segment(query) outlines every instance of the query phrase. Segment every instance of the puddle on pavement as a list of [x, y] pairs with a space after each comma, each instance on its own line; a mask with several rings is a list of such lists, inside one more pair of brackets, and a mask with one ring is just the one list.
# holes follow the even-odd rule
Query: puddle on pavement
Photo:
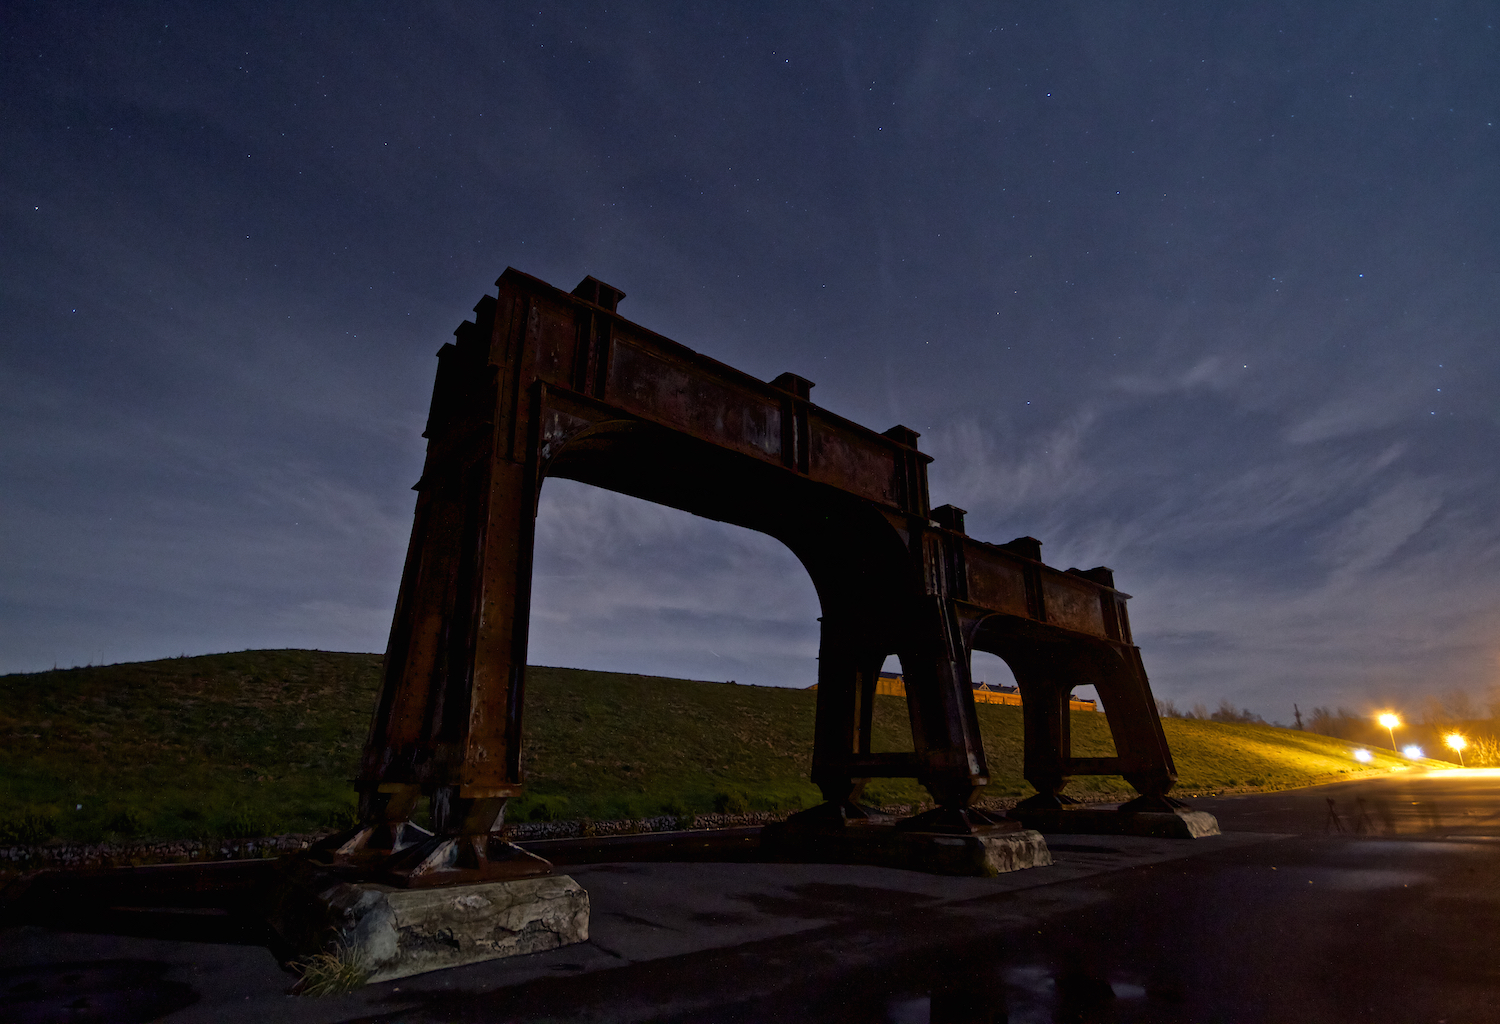
[[56, 1022], [106, 1022], [124, 1024], [152, 1021], [199, 1001], [198, 993], [186, 984], [163, 979], [171, 965], [155, 961], [121, 959], [89, 962], [51, 964], [0, 971], [0, 1019], [17, 1024], [52, 1024]]
[[1365, 892], [1406, 887], [1433, 882], [1433, 876], [1419, 872], [1372, 868], [1368, 869], [1327, 870], [1322, 868], [1312, 874], [1315, 883], [1341, 892]]
[[989, 981], [975, 977], [969, 987], [951, 987], [931, 993], [905, 992], [890, 996], [885, 1005], [883, 1024], [1055, 1024], [1076, 1021], [1143, 1021], [1150, 1020], [1152, 996], [1145, 985], [1136, 981], [1098, 978], [1077, 970], [1058, 973], [1053, 967], [1037, 964], [1003, 967]]

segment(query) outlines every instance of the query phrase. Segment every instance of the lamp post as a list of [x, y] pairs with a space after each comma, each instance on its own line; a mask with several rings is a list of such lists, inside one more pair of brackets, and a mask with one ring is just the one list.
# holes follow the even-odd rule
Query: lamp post
[[1465, 767], [1462, 751], [1467, 745], [1466, 739], [1460, 734], [1455, 732], [1450, 734], [1445, 737], [1445, 744], [1459, 754], [1461, 767]]
[[1390, 736], [1392, 749], [1394, 753], [1397, 749], [1394, 739], [1394, 728], [1401, 725], [1401, 721], [1397, 715], [1393, 713], [1382, 713], [1377, 720], [1381, 726], [1386, 727]]

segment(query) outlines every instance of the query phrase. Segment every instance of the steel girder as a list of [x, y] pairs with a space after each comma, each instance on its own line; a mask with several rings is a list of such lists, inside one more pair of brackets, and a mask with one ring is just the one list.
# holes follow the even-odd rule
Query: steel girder
[[[540, 487], [547, 476], [572, 479], [766, 533], [785, 543], [807, 569], [822, 605], [813, 778], [827, 803], [809, 818], [833, 824], [861, 814], [859, 791], [872, 776], [916, 777], [939, 805], [923, 827], [968, 829], [970, 804], [989, 780], [968, 670], [971, 650], [995, 653], [1012, 667], [1024, 700], [1025, 776], [1039, 790], [1032, 803], [1055, 807], [1071, 774], [1121, 774], [1143, 794], [1142, 806], [1167, 806], [1175, 771], [1120, 593], [1109, 569], [1059, 571], [1043, 564], [1034, 538], [993, 545], [966, 536], [960, 508], [929, 506], [927, 464], [914, 431], [900, 425], [879, 433], [813, 405], [810, 381], [789, 373], [765, 383], [623, 319], [616, 311], [623, 292], [589, 277], [569, 294], [510, 268], [441, 351], [427, 430], [428, 447], [376, 713], [360, 769], [362, 828], [340, 842], [347, 855], [391, 854], [394, 873], [408, 885], [539, 871], [493, 838], [506, 802], [524, 789], [521, 738], [535, 518]], [[902, 659], [913, 741], [911, 753], [871, 752], [871, 712], [877, 675], [891, 653]], [[1098, 688], [1118, 754], [1112, 758], [1071, 757], [1066, 699], [1083, 683]], [[407, 819], [421, 794], [432, 799], [435, 837], [414, 829]]]

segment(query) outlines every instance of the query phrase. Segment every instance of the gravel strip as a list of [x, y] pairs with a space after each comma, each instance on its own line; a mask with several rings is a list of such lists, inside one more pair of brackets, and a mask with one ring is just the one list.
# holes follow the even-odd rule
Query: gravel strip
[[[92, 844], [54, 843], [0, 847], [0, 875], [11, 876], [21, 872], [48, 869], [76, 870], [93, 868], [265, 858], [303, 851], [332, 832], [237, 839], [150, 841]], [[584, 819], [506, 823], [503, 834], [512, 841], [597, 837], [690, 830], [706, 830], [757, 825], [783, 820], [788, 812], [752, 812], [735, 814], [717, 813], [605, 821]], [[1085, 803], [1119, 802], [1121, 794], [1079, 792], [1071, 795]], [[900, 817], [930, 809], [932, 804], [879, 807], [880, 812]], [[1019, 802], [1013, 797], [982, 800], [976, 806], [993, 811], [1007, 810]]]

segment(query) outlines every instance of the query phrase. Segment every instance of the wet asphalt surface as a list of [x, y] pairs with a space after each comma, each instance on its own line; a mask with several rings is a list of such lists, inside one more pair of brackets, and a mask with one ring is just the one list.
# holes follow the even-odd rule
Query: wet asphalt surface
[[318, 999], [287, 996], [291, 979], [261, 945], [253, 925], [212, 915], [166, 921], [131, 936], [56, 931], [32, 926], [0, 930], [0, 1021], [511, 1021], [1189, 1022], [1500, 1021], [1500, 771], [1395, 775], [1284, 793], [1192, 801], [1218, 817], [1225, 835], [1196, 841], [1110, 836], [1049, 835], [1056, 865], [988, 879], [946, 878], [872, 867], [716, 863], [587, 865], [567, 869], [592, 895], [591, 939], [572, 947], [372, 986], [346, 996]]

